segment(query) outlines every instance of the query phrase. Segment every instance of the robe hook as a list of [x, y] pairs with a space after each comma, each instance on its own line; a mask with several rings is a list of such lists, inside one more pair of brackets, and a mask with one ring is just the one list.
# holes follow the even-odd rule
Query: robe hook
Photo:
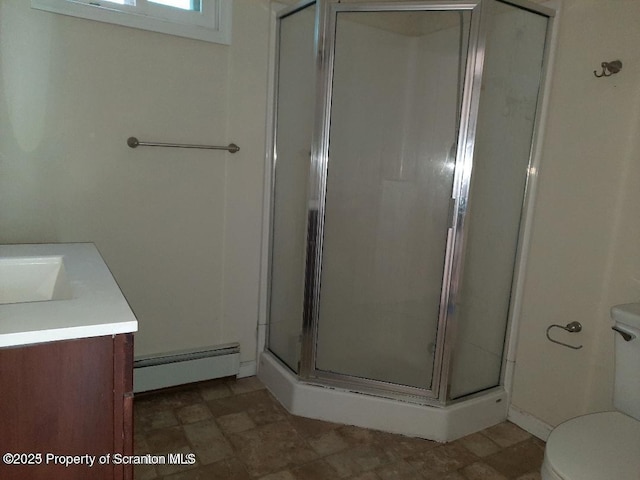
[[601, 62], [602, 71], [599, 75], [595, 69], [593, 74], [598, 78], [607, 77], [619, 72], [622, 68], [622, 63], [619, 59], [611, 62]]

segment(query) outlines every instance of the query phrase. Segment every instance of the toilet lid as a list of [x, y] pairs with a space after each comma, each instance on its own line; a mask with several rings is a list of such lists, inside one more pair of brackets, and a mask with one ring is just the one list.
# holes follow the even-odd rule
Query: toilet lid
[[640, 480], [640, 422], [620, 412], [607, 412], [576, 417], [555, 428], [548, 439], [545, 454], [545, 462], [561, 478], [569, 480], [601, 480], [605, 479], [626, 480]]

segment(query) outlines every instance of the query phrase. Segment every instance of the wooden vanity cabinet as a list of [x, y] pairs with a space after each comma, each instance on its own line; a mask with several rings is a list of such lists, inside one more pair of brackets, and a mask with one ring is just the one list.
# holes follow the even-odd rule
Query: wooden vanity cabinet
[[[0, 458], [0, 479], [7, 480], [72, 480], [101, 479], [132, 480], [133, 466], [114, 465], [112, 458], [114, 453], [133, 455], [133, 334], [118, 335], [69, 340], [0, 349], [0, 456], [9, 453], [25, 453], [24, 460], [38, 463], [38, 458], [29, 454], [42, 454], [40, 465], [8, 465]], [[47, 453], [58, 455], [96, 456], [96, 461], [92, 467], [85, 465], [66, 466], [47, 463]], [[109, 463], [98, 465], [98, 457], [111, 454]]]

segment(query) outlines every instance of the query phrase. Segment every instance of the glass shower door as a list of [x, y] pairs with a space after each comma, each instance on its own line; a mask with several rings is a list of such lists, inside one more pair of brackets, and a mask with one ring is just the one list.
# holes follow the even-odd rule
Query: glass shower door
[[455, 302], [456, 333], [453, 344], [449, 389], [452, 400], [499, 385], [504, 354], [520, 228], [542, 79], [543, 63], [549, 25], [549, 17], [505, 2], [493, 1], [488, 3], [486, 11], [486, 44], [481, 94], [479, 104], [467, 217], [465, 228], [465, 242], [461, 268], [461, 280]]
[[308, 185], [314, 113], [315, 89], [315, 17], [316, 5], [313, 3], [307, 7], [291, 11], [286, 11], [278, 18], [276, 99], [274, 121], [275, 126], [271, 242], [268, 346], [270, 351], [294, 371], [298, 372], [299, 368], [304, 300]]
[[469, 10], [406, 10], [340, 11], [354, 6], [337, 7], [331, 81], [331, 102], [324, 206], [320, 284], [317, 303], [317, 326], [314, 374], [326, 378], [372, 381], [383, 388], [386, 383], [424, 392], [434, 390], [437, 376], [439, 324], [447, 313], [440, 310], [445, 262], [451, 223], [452, 187], [471, 14]]

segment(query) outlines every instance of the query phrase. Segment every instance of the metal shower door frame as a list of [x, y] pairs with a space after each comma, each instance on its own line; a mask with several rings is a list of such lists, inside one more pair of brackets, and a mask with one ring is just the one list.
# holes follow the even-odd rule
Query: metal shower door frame
[[[275, 54], [273, 60], [273, 83], [270, 87], [272, 104], [267, 116], [270, 133], [267, 137], [268, 181], [268, 215], [267, 220], [269, 224], [268, 233], [267, 250], [266, 281], [265, 322], [267, 326], [265, 334], [264, 347], [269, 349], [281, 364], [292, 370], [299, 376], [301, 375], [300, 368], [296, 371], [279, 357], [277, 353], [270, 350], [270, 332], [272, 323], [271, 314], [271, 305], [273, 270], [274, 219], [275, 215], [275, 182], [277, 167], [278, 109], [278, 96], [280, 69], [279, 70], [281, 21], [285, 18], [315, 4], [318, 10], [318, 0], [301, 0], [296, 4], [282, 9], [276, 13], [275, 26]], [[319, 21], [317, 11], [316, 14], [314, 38], [317, 55]], [[303, 281], [307, 272], [301, 272], [301, 281]], [[305, 291], [305, 304], [307, 295]], [[300, 334], [301, 340], [304, 335]], [[307, 241], [307, 238], [300, 241]]]
[[[308, 261], [312, 252], [314, 267], [312, 271], [307, 267], [300, 280], [305, 282], [304, 316], [302, 324], [300, 363], [297, 375], [304, 382], [385, 396], [390, 398], [430, 405], [441, 406], [459, 401], [447, 398], [455, 336], [456, 314], [455, 305], [462, 279], [465, 239], [465, 219], [467, 214], [474, 155], [475, 139], [485, 52], [488, 10], [494, 2], [505, 3], [549, 17], [547, 49], [555, 11], [530, 0], [457, 0], [441, 1], [435, 0], [347, 2], [342, 3], [338, 0], [305, 0], [278, 13], [276, 25], [279, 44], [279, 20], [316, 2], [315, 42], [316, 46], [316, 79], [314, 131], [312, 136], [307, 223], [306, 254]], [[319, 307], [330, 126], [336, 18], [338, 12], [396, 11], [471, 11], [471, 21], [462, 96], [452, 192], [453, 210], [452, 221], [447, 231], [446, 247], [431, 389], [424, 389], [318, 370], [315, 366], [319, 315]], [[272, 119], [272, 138], [270, 142], [271, 174], [269, 246], [273, 244], [273, 181], [276, 171], [276, 147], [278, 64], [279, 49], [276, 45], [276, 61]], [[520, 256], [525, 227], [521, 226], [519, 237], [513, 288], [519, 289], [519, 272], [522, 268]], [[544, 81], [541, 85], [532, 142], [532, 153], [539, 133], [540, 116]], [[267, 318], [270, 310], [271, 279], [271, 247], [267, 265]], [[531, 192], [528, 178], [526, 185], [523, 215], [525, 215]], [[547, 71], [548, 52], [546, 52], [541, 74], [543, 79]], [[505, 375], [503, 359], [501, 378]], [[267, 346], [269, 341], [269, 329], [267, 329]], [[512, 296], [511, 318], [514, 301]]]
[[[463, 240], [463, 229], [470, 179], [484, 52], [482, 29], [482, 11], [486, 2], [482, 0], [470, 1], [453, 0], [447, 1], [424, 0], [420, 1], [339, 3], [333, 0], [319, 0], [317, 54], [318, 61], [315, 129], [313, 137], [308, 219], [315, 217], [315, 224], [306, 230], [314, 234], [307, 239], [307, 251], [313, 251], [315, 269], [306, 272], [306, 292], [308, 305], [303, 323], [301, 364], [299, 374], [302, 380], [427, 404], [443, 405], [446, 400], [446, 388], [442, 388], [448, 381], [448, 361], [452, 347], [446, 325], [451, 321], [455, 288], [459, 283], [458, 275], [460, 264], [454, 256], [462, 250], [456, 246]], [[426, 389], [319, 370], [315, 365], [319, 319], [320, 291], [322, 267], [324, 223], [329, 149], [333, 73], [335, 54], [335, 38], [337, 14], [341, 12], [388, 12], [393, 11], [467, 11], [472, 13], [461, 106], [452, 196], [453, 204], [453, 221], [447, 229], [445, 258], [431, 387]], [[425, 344], [425, 362], [428, 354]], [[317, 205], [317, 215], [312, 211]]]

